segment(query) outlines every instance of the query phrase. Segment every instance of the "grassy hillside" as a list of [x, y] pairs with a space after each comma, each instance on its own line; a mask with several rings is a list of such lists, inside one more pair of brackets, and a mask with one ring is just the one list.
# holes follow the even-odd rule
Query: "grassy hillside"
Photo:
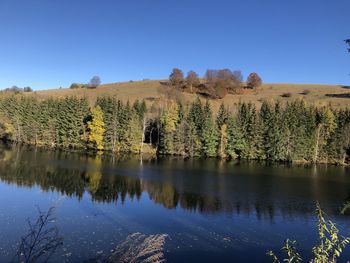
[[[345, 107], [350, 107], [350, 98], [342, 97], [337, 96], [340, 94], [350, 93], [350, 89], [340, 86], [335, 85], [283, 84], [265, 84], [257, 91], [245, 89], [243, 94], [235, 95], [228, 94], [224, 99], [212, 100], [211, 103], [214, 109], [218, 107], [223, 102], [230, 107], [239, 102], [251, 102], [256, 103], [258, 107], [263, 100], [271, 100], [275, 101], [279, 100], [282, 102], [299, 98], [303, 98], [307, 103], [318, 106], [331, 105], [336, 108]], [[160, 83], [160, 81], [152, 80], [147, 81], [142, 81], [115, 83], [102, 85], [95, 89], [56, 89], [37, 91], [33, 93], [26, 93], [36, 96], [40, 99], [44, 99], [50, 97], [81, 96], [87, 96], [90, 103], [94, 103], [98, 96], [113, 96], [124, 101], [128, 100], [132, 102], [138, 99], [140, 100], [145, 99], [150, 106], [154, 101], [158, 101], [166, 95], [161, 91], [165, 89]], [[186, 102], [196, 99], [197, 94], [182, 93], [180, 96], [183, 101]], [[326, 96], [326, 94], [335, 94], [335, 96]], [[309, 94], [302, 94], [306, 89]], [[287, 93], [289, 97], [282, 96]]]

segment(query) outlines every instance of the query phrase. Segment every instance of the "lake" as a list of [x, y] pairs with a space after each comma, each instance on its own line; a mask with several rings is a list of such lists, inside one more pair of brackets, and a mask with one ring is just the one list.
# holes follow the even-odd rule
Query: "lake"
[[[157, 234], [168, 234], [163, 252], [168, 262], [272, 262], [265, 252], [271, 249], [278, 252], [286, 238], [296, 239], [301, 253], [306, 260], [317, 240], [315, 204], [317, 199], [329, 217], [336, 222], [341, 234], [350, 237], [350, 218], [346, 215], [339, 215], [340, 208], [350, 197], [350, 168], [321, 165], [317, 166], [274, 164], [251, 162], [225, 162], [214, 159], [202, 160], [198, 159], [186, 160], [174, 158], [158, 158], [131, 156], [120, 158], [113, 156], [90, 156], [82, 154], [24, 148], [12, 148], [1, 146], [0, 153], [0, 262], [9, 262], [16, 253], [19, 240], [28, 231], [27, 218], [34, 220], [38, 216], [37, 207], [44, 211], [54, 204], [56, 208], [55, 213], [55, 222], [63, 239], [63, 244], [51, 258], [51, 262], [80, 262], [107, 255], [130, 234], [138, 232], [148, 235]], [[339, 262], [343, 262], [350, 257], [350, 246], [345, 251]]]

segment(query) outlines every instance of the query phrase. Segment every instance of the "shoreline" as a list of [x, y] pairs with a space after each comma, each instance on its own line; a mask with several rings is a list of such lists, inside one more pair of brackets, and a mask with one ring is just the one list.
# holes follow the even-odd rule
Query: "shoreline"
[[335, 161], [331, 162], [323, 160], [316, 162], [305, 160], [279, 161], [270, 160], [264, 159], [249, 159], [239, 158], [235, 159], [227, 157], [213, 156], [192, 156], [177, 154], [165, 154], [153, 152], [145, 152], [141, 153], [133, 152], [117, 152], [113, 153], [112, 151], [98, 151], [82, 149], [70, 149], [62, 147], [52, 147], [36, 145], [32, 144], [18, 143], [11, 142], [0, 139], [2, 143], [6, 147], [14, 148], [15, 147], [38, 150], [42, 151], [57, 152], [76, 154], [79, 154], [87, 156], [104, 156], [121, 158], [122, 157], [137, 156], [142, 158], [146, 157], [146, 159], [151, 158], [157, 159], [172, 158], [187, 160], [197, 160], [216, 159], [216, 160], [229, 163], [230, 162], [255, 162], [269, 164], [292, 165], [305, 165], [309, 166], [314, 165], [326, 165], [339, 166], [350, 167], [349, 161], [344, 163]]

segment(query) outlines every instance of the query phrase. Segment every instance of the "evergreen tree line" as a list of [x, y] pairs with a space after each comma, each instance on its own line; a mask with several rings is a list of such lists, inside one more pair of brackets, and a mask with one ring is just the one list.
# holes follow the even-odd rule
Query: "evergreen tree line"
[[49, 99], [40, 101], [32, 97], [11, 97], [0, 99], [0, 134], [3, 139], [15, 142], [50, 147], [74, 149], [88, 149], [97, 151], [130, 152], [138, 153], [152, 151], [165, 155], [216, 157], [235, 159], [251, 159], [277, 161], [300, 161], [345, 163], [350, 154], [350, 110], [308, 106], [301, 99], [286, 104], [263, 102], [260, 108], [251, 103], [242, 103], [234, 107], [234, 112], [222, 104], [217, 114], [213, 113], [209, 102], [203, 103], [198, 99], [191, 104], [185, 105], [179, 102], [169, 101], [166, 106], [147, 109], [145, 102], [137, 101], [132, 105], [110, 97], [98, 98], [94, 106], [90, 108], [86, 98], [67, 97], [63, 99]]

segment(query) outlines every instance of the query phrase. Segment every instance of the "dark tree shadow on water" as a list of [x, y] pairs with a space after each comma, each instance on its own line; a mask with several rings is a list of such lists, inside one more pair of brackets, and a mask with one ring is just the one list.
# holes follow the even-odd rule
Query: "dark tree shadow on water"
[[17, 255], [14, 257], [13, 262], [30, 263], [44, 262], [48, 262], [51, 257], [60, 246], [63, 245], [63, 238], [59, 234], [58, 227], [52, 224], [56, 221], [55, 214], [55, 207], [51, 207], [47, 212], [43, 212], [38, 207], [38, 217], [35, 221], [27, 220], [29, 230], [25, 235], [21, 237], [17, 251]]

